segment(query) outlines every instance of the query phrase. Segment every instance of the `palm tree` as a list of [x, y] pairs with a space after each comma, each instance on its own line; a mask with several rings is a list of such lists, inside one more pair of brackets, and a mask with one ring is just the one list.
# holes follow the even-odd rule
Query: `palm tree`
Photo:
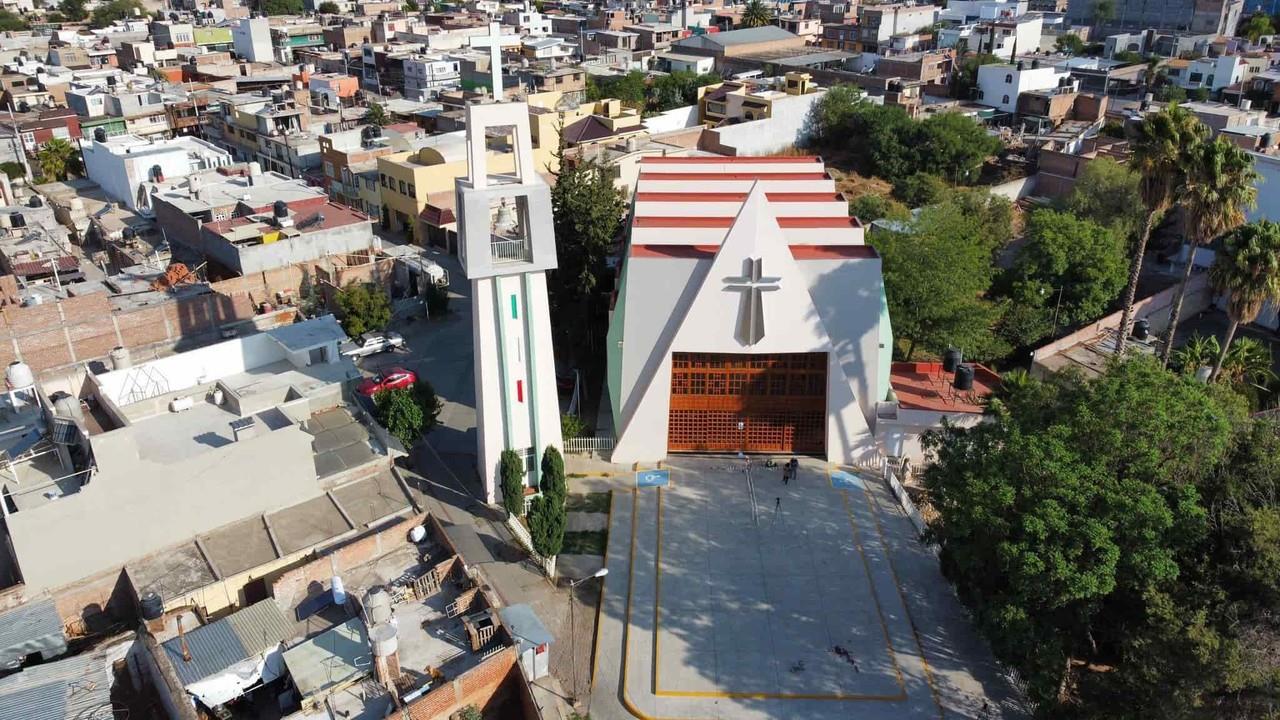
[[1215, 335], [1201, 335], [1197, 333], [1187, 340], [1183, 346], [1173, 353], [1172, 360], [1175, 368], [1186, 374], [1195, 374], [1201, 367], [1211, 367], [1221, 352], [1221, 345]]
[[1242, 337], [1235, 340], [1223, 361], [1221, 378], [1235, 385], [1243, 384], [1264, 385], [1276, 379], [1271, 352], [1269, 346], [1255, 338], [1249, 337]]
[[1230, 351], [1239, 324], [1254, 321], [1268, 301], [1280, 300], [1280, 224], [1265, 220], [1237, 227], [1225, 236], [1209, 273], [1210, 282], [1215, 290], [1227, 296], [1227, 312], [1231, 322], [1211, 377], [1216, 380]]
[[1196, 249], [1244, 222], [1244, 210], [1257, 204], [1259, 190], [1254, 186], [1259, 175], [1253, 168], [1253, 158], [1236, 144], [1220, 137], [1215, 140], [1189, 148], [1186, 154], [1186, 184], [1182, 187], [1180, 203], [1187, 228], [1187, 261], [1182, 268], [1182, 277], [1169, 319], [1169, 337], [1160, 353], [1160, 361], [1167, 366], [1182, 312], [1182, 301], [1187, 295], [1187, 284], [1191, 279], [1191, 268], [1195, 263]]
[[47, 141], [40, 149], [37, 154], [38, 159], [41, 169], [42, 175], [49, 180], [66, 180], [67, 171], [73, 155], [78, 151], [68, 140], [61, 138], [54, 138]]
[[1173, 201], [1176, 189], [1182, 186], [1184, 169], [1183, 156], [1187, 150], [1203, 142], [1208, 135], [1209, 129], [1188, 111], [1174, 103], [1157, 113], [1148, 114], [1136, 127], [1132, 144], [1133, 152], [1131, 166], [1141, 175], [1140, 188], [1146, 210], [1145, 221], [1131, 260], [1129, 282], [1125, 292], [1121, 322], [1116, 347], [1116, 355], [1123, 354], [1132, 320], [1132, 311], [1145, 252], [1152, 230]]
[[771, 24], [773, 17], [772, 13], [762, 0], [748, 0], [744, 7], [739, 19], [739, 28], [751, 28], [765, 26]]

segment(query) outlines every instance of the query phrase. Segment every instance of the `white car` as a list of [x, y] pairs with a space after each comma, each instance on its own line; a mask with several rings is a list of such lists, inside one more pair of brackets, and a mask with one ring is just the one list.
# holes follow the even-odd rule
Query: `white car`
[[393, 331], [365, 333], [354, 341], [344, 344], [342, 355], [350, 357], [363, 357], [404, 347], [405, 342], [402, 336]]

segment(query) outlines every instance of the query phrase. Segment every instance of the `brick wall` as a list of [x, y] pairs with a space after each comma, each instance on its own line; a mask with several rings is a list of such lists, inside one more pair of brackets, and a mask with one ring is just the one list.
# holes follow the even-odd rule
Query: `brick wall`
[[474, 705], [482, 710], [498, 695], [505, 682], [516, 677], [520, 671], [516, 668], [516, 648], [508, 647], [460, 676], [436, 688], [407, 706], [409, 720], [443, 720], [451, 713], [469, 705]]
[[362, 565], [393, 551], [408, 542], [408, 533], [411, 528], [425, 523], [427, 515], [419, 515], [398, 521], [351, 541], [320, 552], [315, 559], [282, 574], [271, 584], [271, 595], [289, 605], [295, 605], [305, 598], [313, 582], [326, 586], [332, 576]]

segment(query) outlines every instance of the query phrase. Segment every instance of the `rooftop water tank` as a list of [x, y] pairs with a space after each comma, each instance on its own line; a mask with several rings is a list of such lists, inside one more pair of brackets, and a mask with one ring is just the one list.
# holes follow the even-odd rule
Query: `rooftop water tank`
[[369, 638], [373, 648], [374, 655], [378, 657], [388, 657], [395, 654], [398, 648], [397, 627], [388, 623], [373, 627], [369, 633]]
[[390, 621], [392, 614], [392, 605], [389, 593], [381, 586], [376, 586], [370, 590], [366, 598], [365, 606], [370, 624], [379, 625]]
[[963, 360], [963, 354], [961, 350], [956, 348], [949, 348], [944, 352], [942, 365], [944, 371], [950, 373], [954, 373], [961, 364]]
[[1146, 340], [1150, 334], [1150, 321], [1144, 317], [1135, 321], [1132, 332], [1132, 336], [1138, 340]]
[[154, 620], [160, 618], [163, 614], [163, 600], [159, 594], [149, 591], [141, 597], [141, 613], [144, 620]]
[[113, 370], [120, 370], [128, 368], [132, 366], [129, 349], [120, 345], [112, 349], [109, 354], [109, 358]]
[[6, 385], [9, 390], [19, 390], [29, 388], [35, 386], [35, 380], [33, 372], [29, 365], [21, 361], [14, 361], [7, 366], [6, 373]]
[[972, 364], [961, 364], [956, 368], [954, 377], [953, 386], [956, 391], [972, 391], [974, 383], [974, 368]]
[[347, 597], [345, 588], [340, 577], [336, 575], [331, 577], [331, 588], [334, 604], [340, 606], [345, 605]]

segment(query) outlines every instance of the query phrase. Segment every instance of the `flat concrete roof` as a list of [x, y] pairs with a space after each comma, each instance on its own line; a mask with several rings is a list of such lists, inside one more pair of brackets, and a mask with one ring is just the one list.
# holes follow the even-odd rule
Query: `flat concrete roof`
[[268, 521], [271, 525], [283, 553], [290, 554], [313, 546], [352, 529], [328, 495], [322, 495], [268, 515]]
[[284, 660], [295, 686], [305, 699], [322, 694], [335, 687], [369, 674], [373, 670], [369, 659], [371, 653], [366, 626], [360, 618], [354, 618], [334, 628], [287, 650], [283, 654]]
[[210, 560], [224, 576], [231, 576], [271, 562], [278, 557], [261, 516], [255, 515], [213, 531], [201, 537], [201, 542]]

